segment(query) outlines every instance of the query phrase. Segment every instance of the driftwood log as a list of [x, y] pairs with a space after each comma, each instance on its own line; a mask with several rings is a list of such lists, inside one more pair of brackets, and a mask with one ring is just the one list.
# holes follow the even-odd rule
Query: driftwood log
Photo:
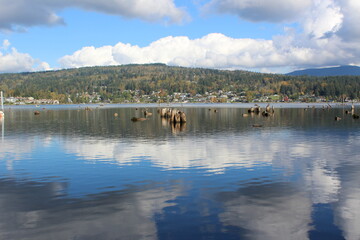
[[132, 119], [131, 117], [131, 121], [135, 122], [138, 121], [144, 121], [148, 119], [145, 118], [141, 118], [133, 117]]
[[248, 109], [248, 113], [255, 113], [259, 114], [261, 111], [261, 107], [259, 105], [255, 105], [255, 107], [252, 107]]
[[152, 113], [146, 110], [145, 112], [144, 110], [144, 114], [146, 117], [151, 116], [152, 116]]

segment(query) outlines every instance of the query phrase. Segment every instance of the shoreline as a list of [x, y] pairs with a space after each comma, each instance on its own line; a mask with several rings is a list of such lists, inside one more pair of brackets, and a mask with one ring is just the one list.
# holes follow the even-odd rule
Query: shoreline
[[337, 102], [327, 103], [312, 103], [290, 102], [268, 102], [262, 103], [255, 102], [251, 103], [160, 103], [162, 104], [154, 103], [104, 103], [106, 104], [98, 103], [94, 104], [90, 103], [86, 104], [57, 104], [31, 105], [33, 104], [25, 105], [4, 105], [4, 110], [17, 109], [34, 109], [43, 110], [43, 108], [48, 109], [80, 109], [88, 107], [99, 109], [106, 108], [156, 108], [174, 107], [181, 108], [247, 108], [255, 106], [253, 105], [258, 105], [263, 108], [269, 104], [275, 108], [321, 108], [325, 107], [338, 108], [344, 108], [351, 107], [352, 104], [356, 107], [356, 106], [360, 106], [360, 103], [346, 103]]

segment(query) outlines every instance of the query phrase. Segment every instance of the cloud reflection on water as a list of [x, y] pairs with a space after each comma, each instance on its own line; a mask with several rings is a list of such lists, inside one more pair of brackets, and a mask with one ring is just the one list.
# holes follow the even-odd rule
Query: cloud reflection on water
[[[342, 180], [341, 184], [341, 188], [339, 192], [339, 201], [335, 203], [335, 223], [342, 229], [345, 239], [350, 240], [355, 240], [360, 239], [360, 184], [360, 173], [359, 175], [360, 167], [358, 164], [358, 157], [353, 157], [352, 161], [348, 161], [346, 165], [341, 165], [339, 168], [339, 172]], [[360, 143], [359, 141], [355, 144], [359, 147]], [[355, 138], [359, 140], [359, 136]]]
[[[121, 190], [97, 189], [99, 181], [104, 181], [103, 185], [114, 186], [109, 180], [96, 178], [95, 183], [90, 183], [88, 188], [84, 190], [89, 196], [82, 196], [76, 199], [65, 198], [70, 185], [74, 186], [83, 175], [71, 175], [71, 179], [48, 182], [33, 183], [28, 179], [0, 177], [0, 207], [7, 210], [0, 218], [0, 239], [11, 235], [15, 239], [27, 236], [31, 239], [46, 239], [48, 232], [53, 232], [55, 238], [69, 238], [74, 237], [90, 239], [99, 237], [108, 238], [112, 237], [158, 239], [159, 227], [153, 216], [162, 214], [168, 207], [178, 205], [184, 215], [191, 207], [178, 199], [196, 190], [210, 197], [214, 205], [219, 204], [222, 210], [216, 213], [225, 230], [234, 227], [244, 230], [240, 236], [250, 239], [307, 239], [313, 223], [312, 214], [317, 204], [326, 204], [332, 207], [334, 212], [335, 224], [340, 227], [346, 239], [360, 239], [360, 232], [357, 227], [360, 223], [360, 205], [358, 149], [360, 149], [360, 138], [356, 131], [351, 133], [347, 128], [339, 129], [330, 129], [332, 125], [318, 129], [313, 126], [310, 130], [288, 127], [266, 127], [262, 129], [240, 130], [231, 130], [237, 123], [228, 127], [219, 120], [213, 132], [200, 124], [196, 126], [189, 124], [184, 132], [174, 131], [175, 137], [163, 131], [159, 137], [155, 131], [162, 131], [159, 127], [151, 133], [151, 138], [142, 139], [142, 135], [128, 138], [126, 134], [118, 135], [115, 127], [111, 136], [107, 139], [103, 134], [99, 137], [91, 129], [85, 134], [71, 134], [72, 130], [56, 137], [51, 132], [43, 131], [39, 135], [22, 136], [20, 129], [13, 130], [22, 137], [9, 136], [1, 143], [0, 156], [6, 163], [6, 175], [18, 171], [21, 166], [30, 172], [39, 171], [40, 166], [26, 166], [26, 157], [37, 152], [62, 152], [81, 167], [87, 163], [92, 163], [93, 168], [86, 168], [87, 176], [96, 175], [103, 165], [116, 165], [115, 174], [121, 174], [130, 167], [143, 162], [150, 163], [135, 176], [137, 182], [126, 182]], [[170, 176], [178, 183], [168, 184], [168, 189], [162, 186], [147, 184], [143, 185], [138, 182], [147, 182], [156, 174], [164, 174], [160, 182]], [[42, 174], [64, 176], [64, 168], [60, 169], [52, 168], [43, 170]], [[217, 180], [220, 187], [208, 190], [212, 187], [205, 185], [210, 178]], [[129, 125], [144, 135], [148, 134], [140, 124]], [[149, 120], [145, 130], [151, 130], [151, 123], [157, 120]], [[225, 114], [225, 123], [230, 122], [232, 118]], [[193, 170], [202, 170], [193, 175], [188, 174]], [[202, 131], [198, 137], [193, 129]], [[303, 111], [294, 117], [304, 116]], [[41, 207], [42, 202], [48, 203]]]
[[252, 186], [240, 189], [234, 192], [222, 192], [218, 194], [218, 198], [224, 204], [225, 211], [219, 215], [221, 220], [225, 225], [231, 226], [235, 226], [246, 230], [247, 234], [242, 239], [258, 239], [281, 240], [296, 239], [301, 240], [308, 239], [308, 232], [310, 229], [312, 205], [306, 193], [299, 191], [295, 186], [279, 183], [274, 184], [257, 186]]
[[[337, 224], [345, 233], [348, 239], [356, 239], [359, 234], [354, 226], [358, 223], [357, 215], [349, 214], [360, 211], [360, 206], [355, 196], [359, 189], [352, 189], [346, 197], [342, 196], [344, 187], [342, 172], [338, 173], [338, 168], [351, 163], [357, 165], [357, 158], [353, 151], [359, 147], [359, 143], [354, 143], [353, 135], [338, 142], [337, 137], [323, 135], [325, 136], [318, 138], [285, 131], [286, 132], [262, 133], [256, 133], [245, 136], [230, 134], [200, 139], [185, 138], [177, 139], [160, 144], [142, 142], [129, 144], [121, 142], [104, 145], [92, 140], [74, 139], [73, 144], [64, 145], [66, 151], [79, 155], [90, 161], [94, 161], [99, 158], [106, 159], [110, 162], [122, 165], [130, 164], [141, 156], [147, 156], [153, 165], [169, 170], [199, 168], [214, 174], [224, 174], [227, 169], [238, 168], [256, 169], [261, 166], [271, 166], [275, 169], [282, 169], [285, 178], [297, 174], [301, 175], [299, 191], [286, 196], [269, 198], [267, 203], [261, 203], [252, 198], [248, 199], [234, 196], [224, 202], [225, 212], [219, 215], [226, 225], [231, 225], [246, 228], [252, 233], [251, 239], [276, 239], [276, 233], [282, 229], [283, 239], [307, 239], [307, 233], [310, 229], [312, 205], [320, 203], [329, 204], [339, 201], [336, 211], [339, 212], [337, 219]], [[354, 180], [346, 184], [351, 186], [359, 182]], [[257, 215], [252, 223], [250, 213]], [[263, 220], [259, 217], [262, 213]], [[349, 169], [345, 169], [344, 175]], [[298, 231], [293, 229], [304, 229]], [[262, 199], [268, 196], [261, 196]]]
[[182, 191], [174, 187], [170, 191], [150, 184], [141, 188], [133, 186], [123, 191], [111, 192], [89, 196], [79, 199], [56, 198], [56, 192], [60, 186], [66, 188], [66, 183], [17, 182], [12, 180], [0, 180], [0, 206], [2, 210], [0, 217], [0, 239], [72, 239], [157, 239], [157, 230], [156, 223], [152, 217], [156, 214], [161, 214], [162, 209], [174, 205], [168, 201], [175, 199]]

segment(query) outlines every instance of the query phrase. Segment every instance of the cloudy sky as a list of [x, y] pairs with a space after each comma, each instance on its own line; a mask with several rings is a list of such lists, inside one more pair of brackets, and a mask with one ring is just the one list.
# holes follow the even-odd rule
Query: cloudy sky
[[265, 72], [276, 72], [283, 73], [302, 68], [344, 65], [360, 65], [360, 28], [356, 27], [360, 19], [360, 1], [356, 0], [201, 0], [63, 0], [0, 0], [0, 72], [19, 72], [101, 65], [114, 65], [134, 63], [163, 63], [174, 66], [197, 67], [224, 69], [242, 69]]

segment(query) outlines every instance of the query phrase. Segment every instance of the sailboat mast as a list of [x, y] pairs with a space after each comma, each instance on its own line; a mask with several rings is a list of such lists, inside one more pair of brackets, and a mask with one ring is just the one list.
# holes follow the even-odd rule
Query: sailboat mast
[[3, 91], [0, 92], [1, 106], [1, 110], [3, 111], [4, 110], [3, 101]]
[[0, 92], [1, 106], [1, 110], [3, 111], [4, 110], [3, 101], [3, 91]]

